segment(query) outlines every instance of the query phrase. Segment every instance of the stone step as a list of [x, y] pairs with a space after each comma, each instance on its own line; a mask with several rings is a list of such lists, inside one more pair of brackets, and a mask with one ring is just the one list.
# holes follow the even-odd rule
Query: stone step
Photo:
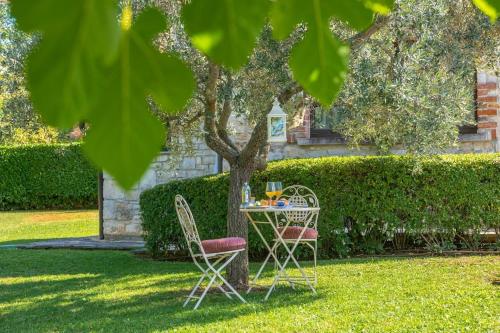
[[141, 240], [101, 240], [96, 237], [83, 237], [79, 238], [64, 238], [33, 242], [34, 243], [20, 244], [16, 245], [16, 248], [23, 249], [76, 249], [99, 250], [132, 250], [144, 248], [145, 243]]

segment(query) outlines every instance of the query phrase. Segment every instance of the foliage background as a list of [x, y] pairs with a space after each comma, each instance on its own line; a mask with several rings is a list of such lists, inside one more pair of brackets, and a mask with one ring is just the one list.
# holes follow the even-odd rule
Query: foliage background
[[[449, 147], [458, 144], [459, 126], [474, 124], [476, 71], [485, 71], [498, 74], [500, 70], [500, 23], [493, 23], [468, 0], [397, 0], [389, 16], [376, 20], [372, 28], [379, 27], [374, 33], [360, 43], [352, 43], [348, 75], [338, 99], [332, 107], [324, 109], [327, 117], [326, 125], [349, 138], [351, 144], [356, 145], [368, 141], [374, 143], [382, 153], [387, 153], [395, 144], [400, 144], [409, 151], [420, 153], [433, 153], [446, 151]], [[332, 22], [332, 29], [347, 42], [357, 34], [340, 22]]]
[[97, 208], [97, 171], [88, 161], [81, 150], [80, 144], [55, 144], [51, 145], [16, 146], [10, 147], [0, 146], [0, 210], [35, 209], [62, 209]]
[[[376, 157], [331, 157], [311, 159], [287, 160], [271, 163], [266, 171], [255, 173], [250, 183], [256, 198], [264, 198], [265, 182], [280, 179], [284, 185], [301, 184], [314, 190], [320, 202], [321, 210], [318, 227], [320, 255], [324, 257], [344, 256], [356, 253], [381, 253], [386, 248], [403, 248], [415, 246], [425, 246], [432, 250], [440, 250], [458, 247], [477, 248], [479, 244], [479, 232], [488, 227], [500, 227], [500, 154], [484, 154], [480, 155], [444, 155], [432, 157], [398, 156]], [[156, 255], [163, 254], [170, 244], [185, 248], [184, 242], [173, 204], [175, 195], [182, 194], [191, 206], [202, 239], [225, 237], [228, 182], [228, 174], [173, 182], [155, 187], [142, 193], [140, 203], [147, 246]], [[250, 257], [259, 257], [265, 254], [263, 244], [252, 229], [249, 236]]]

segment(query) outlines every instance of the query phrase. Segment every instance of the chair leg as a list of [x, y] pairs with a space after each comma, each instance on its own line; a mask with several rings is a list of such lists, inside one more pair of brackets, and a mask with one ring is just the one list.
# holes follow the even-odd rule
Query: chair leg
[[[250, 284], [246, 292], [248, 294], [252, 289], [255, 284], [256, 286], [257, 281], [265, 267], [268, 261], [272, 255], [271, 251], [267, 256], [264, 261], [261, 265], [257, 273], [250, 283]], [[276, 260], [274, 264], [276, 268]]]
[[[203, 270], [203, 274], [197, 284], [193, 289], [188, 298], [184, 304], [185, 307], [194, 294], [198, 289], [205, 278], [211, 276], [210, 281], [195, 305], [194, 310], [198, 308], [205, 297], [207, 293], [214, 283], [217, 278], [221, 280], [223, 284], [218, 284], [217, 288], [222, 291], [224, 295], [230, 299], [233, 299], [230, 292], [236, 296], [241, 302], [246, 303], [246, 302], [243, 298], [229, 283], [221, 274], [221, 271], [237, 256], [238, 252], [233, 254], [224, 262], [217, 268], [214, 266], [221, 262], [224, 257], [217, 260], [213, 263], [211, 263], [206, 259], [206, 263], [208, 267], [206, 270]], [[226, 291], [223, 287], [225, 285], [231, 292]]]
[[184, 307], [188, 304], [191, 299], [200, 286], [202, 282], [207, 276], [206, 272], [203, 273], [203, 274], [196, 285], [192, 290], [191, 292], [184, 303], [183, 306]]
[[198, 301], [195, 305], [194, 310], [196, 310], [199, 306], [206, 295], [209, 289], [210, 289], [216, 278], [216, 275], [214, 275], [211, 279], [208, 285], [201, 295], [199, 300]]
[[232, 298], [229, 292], [228, 292], [224, 289], [222, 284], [218, 284], [217, 287], [227, 298], [232, 299]]
[[[300, 265], [294, 256], [293, 253], [299, 244], [297, 240], [293, 245], [291, 249], [284, 242], [283, 245], [288, 253], [288, 255], [283, 264], [281, 269], [275, 277], [272, 285], [265, 297], [264, 300], [267, 300], [274, 289], [282, 274], [284, 275], [285, 268], [290, 260], [293, 262], [298, 269], [306, 283], [310, 288], [315, 296], [317, 293], [312, 283], [310, 283], [309, 279]], [[302, 236], [302, 233], [299, 237], [299, 240]]]
[[317, 241], [314, 241], [315, 245], [313, 250], [314, 256], [314, 282], [315, 288], [317, 285]]
[[236, 252], [224, 263], [220, 266], [217, 270], [211, 266], [210, 267], [210, 268], [214, 273], [231, 291], [238, 299], [244, 303], [246, 303], [246, 302], [243, 298], [227, 281], [221, 274], [220, 272], [238, 255], [238, 252]]

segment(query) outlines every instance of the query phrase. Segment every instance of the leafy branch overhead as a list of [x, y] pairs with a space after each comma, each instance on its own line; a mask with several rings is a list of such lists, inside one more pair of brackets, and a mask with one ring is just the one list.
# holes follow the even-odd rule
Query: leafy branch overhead
[[[152, 42], [156, 35], [167, 28], [164, 17], [158, 10], [150, 8], [138, 15], [133, 25], [130, 6], [119, 7], [118, 0], [94, 0], [78, 1], [56, 0], [11, 0], [12, 11], [20, 28], [26, 32], [41, 33], [41, 41], [27, 59], [27, 80], [33, 104], [48, 124], [62, 128], [70, 127], [81, 120], [91, 124], [85, 148], [92, 161], [109, 173], [125, 188], [129, 188], [139, 179], [164, 142], [164, 129], [148, 109], [146, 97], [151, 96], [165, 111], [172, 112], [182, 109], [193, 93], [195, 84], [191, 70], [174, 55], [162, 53], [155, 49]], [[236, 71], [245, 65], [266, 22], [270, 22], [276, 39], [286, 39], [297, 26], [303, 25], [307, 28], [304, 37], [293, 48], [289, 61], [294, 79], [312, 96], [325, 105], [331, 105], [342, 86], [348, 68], [349, 48], [332, 34], [330, 27], [331, 19], [339, 19], [358, 31], [366, 29], [372, 22], [375, 14], [388, 14], [395, 0], [190, 0], [182, 9], [182, 23], [193, 45], [215, 63]], [[471, 0], [494, 21], [500, 13], [500, 0]], [[118, 21], [119, 8], [122, 8], [122, 20]]]
[[140, 13], [133, 27], [122, 24], [123, 30], [115, 60], [107, 71], [108, 75], [101, 90], [107, 93], [97, 100], [96, 107], [88, 114], [93, 125], [87, 136], [85, 149], [91, 159], [110, 173], [126, 188], [130, 188], [143, 173], [165, 142], [165, 130], [161, 122], [153, 116], [148, 107], [145, 95], [151, 95], [155, 101], [165, 109], [170, 110], [180, 109], [193, 92], [194, 82], [191, 72], [179, 59], [159, 52], [153, 47], [151, 42], [154, 36], [166, 28], [164, 17], [157, 10], [150, 8]]
[[29, 0], [13, 0], [12, 10], [20, 27], [27, 32], [42, 32], [42, 41], [29, 57], [27, 63], [27, 77], [33, 103], [48, 124], [60, 127], [69, 127], [84, 119], [92, 125], [86, 140], [85, 149], [92, 161], [112, 175], [125, 188], [131, 188], [145, 171], [164, 143], [165, 132], [162, 124], [149, 112], [146, 98], [149, 94], [163, 109], [171, 112], [182, 109], [194, 91], [194, 80], [190, 69], [176, 57], [161, 53], [153, 47], [152, 41], [157, 34], [166, 29], [165, 17], [156, 9], [150, 8], [140, 14], [132, 26], [132, 13], [129, 7], [124, 8], [120, 23], [116, 18], [118, 4], [116, 0], [89, 0], [83, 1], [47, 0], [34, 2]]
[[490, 17], [492, 23], [494, 23], [500, 16], [500, 0], [472, 0], [475, 5], [484, 13], [488, 16]]
[[[342, 1], [320, 0], [305, 1], [301, 0], [279, 0], [272, 2], [265, 0], [193, 0], [183, 9], [183, 19], [186, 30], [195, 46], [216, 62], [236, 70], [246, 63], [255, 43], [256, 38], [266, 22], [265, 19], [269, 14], [276, 38], [281, 39], [288, 37], [298, 24], [306, 23], [308, 30], [303, 40], [297, 44], [293, 51], [289, 61], [294, 77], [309, 93], [325, 105], [331, 104], [341, 87], [346, 73], [349, 54], [348, 46], [343, 44], [332, 35], [329, 25], [332, 18], [344, 20], [357, 30], [363, 30], [369, 26], [375, 13], [387, 14], [393, 4], [393, 0], [356, 0]], [[214, 15], [206, 15], [209, 11]], [[267, 13], [271, 4], [270, 13]]]

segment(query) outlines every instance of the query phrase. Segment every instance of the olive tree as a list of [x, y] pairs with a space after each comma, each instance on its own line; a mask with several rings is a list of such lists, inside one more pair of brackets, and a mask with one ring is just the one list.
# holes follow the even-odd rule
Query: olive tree
[[[398, 144], [408, 151], [419, 153], [433, 153], [445, 150], [457, 142], [459, 127], [468, 124], [474, 124], [476, 69], [484, 69], [494, 72], [500, 71], [500, 23], [493, 24], [469, 0], [397, 0], [392, 12], [381, 23], [378, 31], [352, 51], [349, 74], [337, 101], [331, 109], [333, 118], [329, 125], [343, 133], [355, 145], [368, 141], [375, 143], [383, 154]], [[353, 34], [343, 29], [347, 39]]]

